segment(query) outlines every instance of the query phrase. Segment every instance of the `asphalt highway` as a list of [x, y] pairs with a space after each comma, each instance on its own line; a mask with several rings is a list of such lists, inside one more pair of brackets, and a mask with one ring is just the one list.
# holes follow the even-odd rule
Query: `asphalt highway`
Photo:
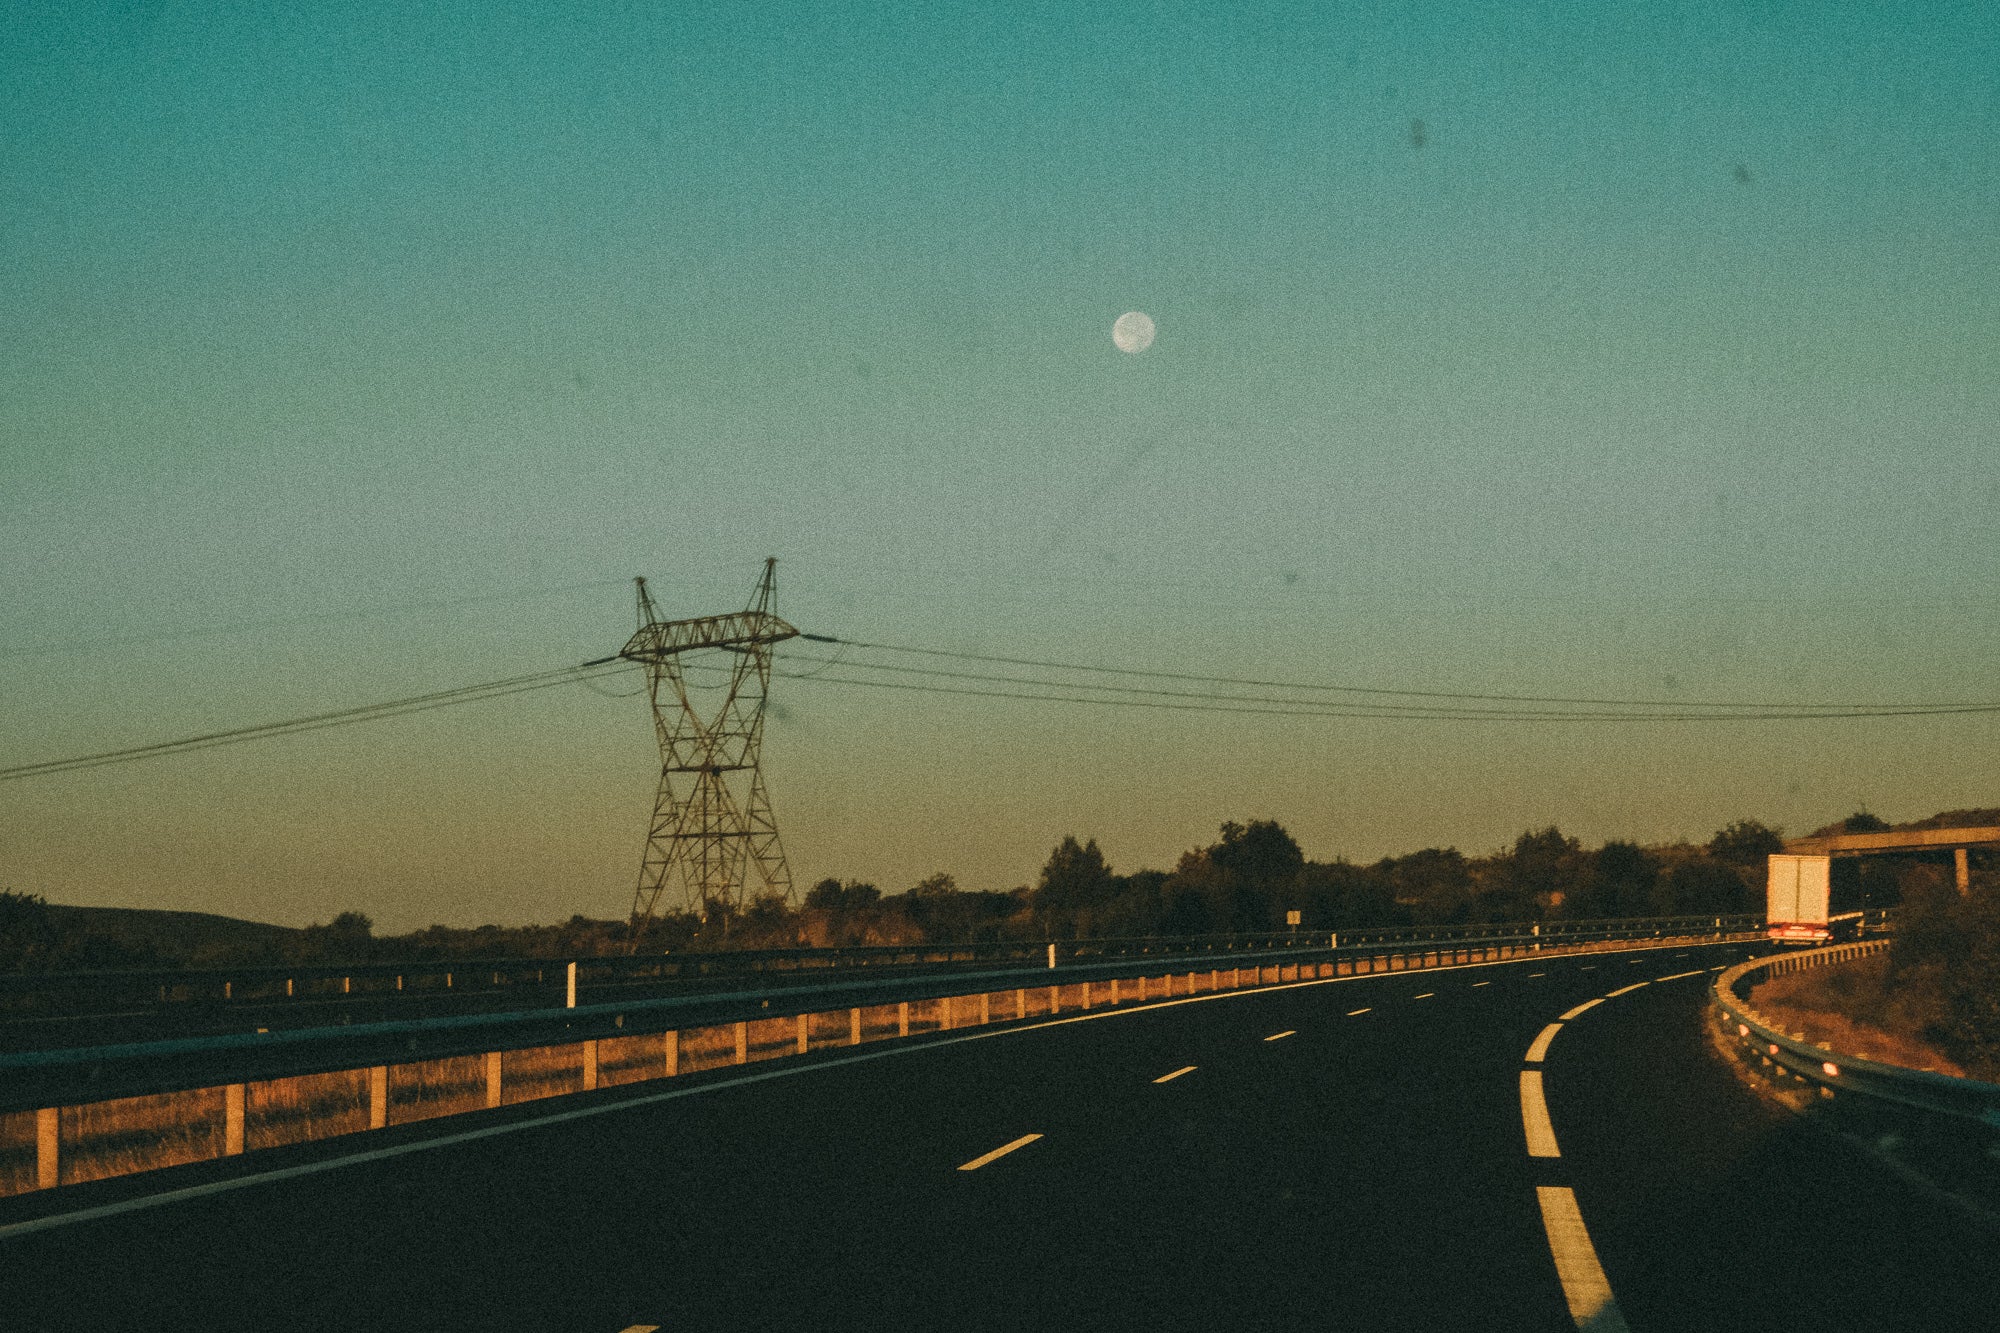
[[[728, 1070], [0, 1202], [0, 1328], [13, 1329], [828, 1329], [1571, 1329], [1582, 1307], [1603, 1327], [1641, 1330], [1977, 1328], [2000, 1306], [1996, 1232], [1857, 1150], [1754, 1097], [1707, 1047], [1700, 1015], [1712, 970], [1747, 954], [1737, 945], [1606, 953], [1349, 979], [1116, 1010]], [[1539, 1071], [1554, 1155], [1534, 1156], [1522, 1072]], [[1547, 1195], [1566, 1190], [1582, 1225], [1555, 1238]], [[1563, 1023], [1531, 1062], [1529, 1048], [1565, 1013], [1621, 990]]]

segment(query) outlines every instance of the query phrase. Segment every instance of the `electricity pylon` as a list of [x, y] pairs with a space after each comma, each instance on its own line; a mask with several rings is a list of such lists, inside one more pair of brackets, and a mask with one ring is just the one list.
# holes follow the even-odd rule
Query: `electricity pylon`
[[[772, 646], [800, 632], [772, 612], [776, 560], [768, 558], [750, 606], [744, 612], [674, 621], [661, 620], [642, 577], [636, 580], [639, 628], [618, 655], [644, 665], [662, 763], [659, 789], [632, 909], [630, 938], [635, 949], [671, 879], [680, 879], [685, 907], [707, 918], [721, 908], [725, 919], [740, 908], [747, 867], [753, 866], [769, 890], [792, 897], [792, 884], [759, 765], [765, 701], [770, 679]], [[733, 655], [727, 687], [712, 718], [698, 711], [684, 673], [684, 656], [706, 649]]]

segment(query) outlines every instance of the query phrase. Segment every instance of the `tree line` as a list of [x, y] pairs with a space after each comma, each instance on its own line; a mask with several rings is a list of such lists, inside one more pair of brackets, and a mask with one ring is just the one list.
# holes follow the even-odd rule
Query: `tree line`
[[[1303, 933], [1359, 928], [1753, 912], [1762, 907], [1765, 855], [1783, 848], [1778, 832], [1752, 819], [1733, 821], [1702, 844], [1641, 845], [1617, 839], [1591, 849], [1554, 826], [1522, 832], [1510, 846], [1483, 856], [1435, 847], [1365, 863], [1311, 860], [1280, 822], [1224, 822], [1213, 841], [1183, 852], [1172, 869], [1114, 870], [1094, 839], [1065, 836], [1053, 847], [1034, 882], [1000, 891], [961, 889], [950, 874], [937, 873], [890, 894], [865, 881], [825, 878], [810, 887], [796, 907], [775, 893], [756, 896], [741, 910], [667, 914], [651, 923], [638, 946], [642, 951], [1095, 938], [1283, 931], [1295, 910]], [[633, 948], [627, 923], [578, 916], [550, 926], [453, 928], [440, 925], [401, 935], [377, 936], [367, 915], [348, 911], [328, 923], [251, 940], [91, 935], [30, 894], [0, 894], [0, 969], [196, 966], [248, 963], [612, 955]]]

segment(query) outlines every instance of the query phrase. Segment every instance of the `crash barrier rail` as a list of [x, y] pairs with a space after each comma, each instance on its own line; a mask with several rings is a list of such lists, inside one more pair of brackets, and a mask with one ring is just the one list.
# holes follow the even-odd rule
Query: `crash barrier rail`
[[1782, 1088], [1816, 1092], [1817, 1107], [1941, 1184], [2000, 1200], [2000, 1085], [1874, 1061], [1807, 1041], [1803, 1033], [1788, 1033], [1754, 1007], [1749, 997], [1760, 982], [1799, 971], [1854, 961], [1888, 950], [1890, 940], [1874, 940], [1754, 959], [1721, 972], [1713, 985], [1714, 1014], [1741, 1061]]
[[[285, 1022], [286, 1010], [324, 1022], [332, 1009], [380, 1010], [384, 1001], [420, 1002], [418, 1007], [464, 1011], [535, 1003], [561, 1003], [563, 996], [728, 988], [753, 979], [760, 985], [817, 984], [830, 972], [861, 968], [906, 972], [957, 971], [1046, 963], [1293, 950], [1327, 941], [1329, 947], [1582, 940], [1757, 927], [1761, 916], [1701, 916], [1423, 927], [1383, 927], [1341, 931], [950, 943], [705, 951], [606, 957], [407, 959], [398, 961], [0, 974], [0, 1020], [131, 1018], [134, 1012], [261, 1010], [266, 1021]], [[45, 1043], [18, 1029], [0, 1037], [0, 1050]], [[52, 1042], [66, 1029], [50, 1027]]]
[[1741, 936], [1708, 920], [1700, 932], [1631, 934], [1615, 940], [1521, 936], [1510, 940], [1305, 948], [1196, 968], [1161, 968], [1159, 959], [1002, 970], [967, 976], [880, 977], [823, 984], [517, 1012], [0, 1055], [0, 1196], [574, 1093], [873, 1042], [1141, 1002], [1339, 977]]

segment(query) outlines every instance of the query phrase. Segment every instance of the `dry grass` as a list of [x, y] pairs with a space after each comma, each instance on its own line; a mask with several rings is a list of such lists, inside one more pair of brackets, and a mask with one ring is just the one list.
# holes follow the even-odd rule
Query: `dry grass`
[[245, 1090], [245, 1147], [251, 1150], [332, 1137], [368, 1128], [368, 1085], [366, 1069], [356, 1069], [247, 1083]]
[[1807, 969], [1761, 983], [1752, 989], [1748, 1002], [1774, 1026], [1800, 1039], [1839, 1053], [1903, 1067], [1965, 1077], [1965, 1070], [1925, 1038], [1922, 1016], [1908, 1012], [1886, 986], [1887, 958], [1879, 956]]
[[843, 1009], [818, 1012], [808, 1015], [808, 1026], [809, 1049], [817, 1050], [851, 1045], [851, 1011]]
[[392, 1065], [388, 1069], [388, 1090], [387, 1123], [394, 1125], [481, 1109], [486, 1106], [486, 1073], [484, 1056], [470, 1055]]
[[684, 1072], [694, 1072], [733, 1064], [735, 1056], [735, 1024], [722, 1024], [682, 1030], [679, 1068]]
[[797, 1019], [793, 1015], [776, 1018], [752, 1020], [747, 1024], [746, 1061], [751, 1063], [797, 1053]]
[[220, 1087], [119, 1099], [60, 1109], [59, 1177], [63, 1185], [221, 1157], [224, 1143], [224, 1090]]
[[892, 1038], [898, 1035], [898, 1006], [894, 1004], [866, 1006], [862, 1010], [862, 1033], [864, 1042]]
[[[570, 1093], [582, 1090], [584, 1053], [581, 1042], [562, 1045], [529, 1048], [504, 1052], [502, 1056], [501, 1101], [507, 1105]], [[480, 1087], [483, 1106], [484, 1087], [483, 1072]]]
[[645, 1034], [632, 1036], [601, 1039], [599, 1043], [599, 1086], [604, 1087], [622, 1085], [666, 1076], [667, 1041], [678, 1039], [672, 1034]]
[[0, 1114], [0, 1198], [37, 1187], [37, 1114], [33, 1111]]

